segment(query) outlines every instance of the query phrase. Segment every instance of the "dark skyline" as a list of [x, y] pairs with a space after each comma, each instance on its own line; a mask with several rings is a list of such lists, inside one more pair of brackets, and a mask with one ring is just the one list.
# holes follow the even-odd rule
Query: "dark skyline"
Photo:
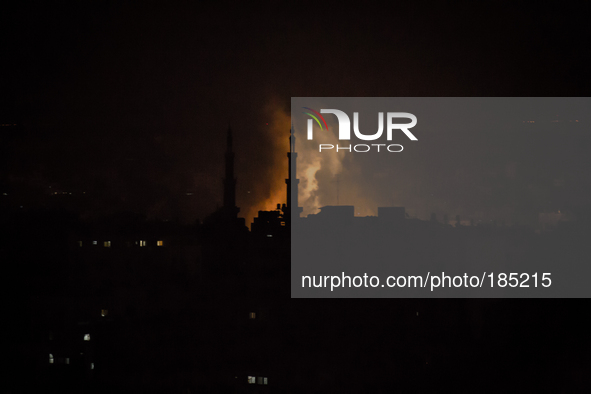
[[4, 56], [1, 87], [2, 121], [19, 123], [18, 133], [3, 133], [3, 180], [26, 179], [91, 193], [102, 210], [133, 210], [159, 218], [202, 219], [222, 204], [225, 134], [229, 122], [233, 126], [236, 155], [237, 203], [248, 224], [259, 209], [271, 209], [284, 193], [289, 124], [289, 98], [293, 96], [585, 96], [588, 90], [586, 42], [584, 17], [575, 6], [543, 4], [533, 9], [493, 2], [475, 5], [467, 4], [452, 11], [442, 5], [422, 8], [400, 5], [385, 13], [379, 6], [361, 5], [354, 10], [341, 6], [289, 7], [281, 10], [275, 3], [253, 9], [237, 3], [224, 8], [210, 4], [190, 4], [163, 6], [104, 3], [71, 5], [38, 4], [34, 6], [7, 5], [1, 38]]

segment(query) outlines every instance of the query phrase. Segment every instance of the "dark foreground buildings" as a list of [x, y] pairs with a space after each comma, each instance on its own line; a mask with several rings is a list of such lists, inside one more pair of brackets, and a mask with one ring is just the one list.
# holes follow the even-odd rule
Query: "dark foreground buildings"
[[[59, 208], [24, 212], [4, 205], [1, 225], [7, 230], [1, 244], [5, 298], [3, 321], [5, 376], [0, 384], [4, 392], [51, 392], [72, 393], [97, 392], [147, 393], [258, 392], [293, 393], [490, 392], [523, 391], [573, 392], [589, 383], [588, 317], [582, 302], [564, 300], [424, 299], [290, 299], [290, 212], [299, 207], [288, 175], [286, 203], [274, 211], [260, 212], [249, 233], [236, 207], [232, 136], [228, 130], [223, 207], [201, 224], [187, 226], [170, 222], [151, 222], [130, 214], [83, 221], [75, 214]], [[381, 208], [378, 217], [357, 218], [350, 207], [324, 207], [319, 214], [304, 219], [310, 223], [337, 220], [361, 228], [383, 223], [396, 228], [418, 228], [440, 241], [460, 231], [482, 239], [509, 231], [493, 227], [455, 228], [450, 225], [408, 220], [401, 208]], [[563, 250], [566, 245], [579, 245], [580, 238], [589, 234], [581, 229], [556, 231], [551, 238], [538, 238], [531, 232], [512, 237], [551, 245], [550, 250]], [[289, 158], [296, 152], [292, 139]]]

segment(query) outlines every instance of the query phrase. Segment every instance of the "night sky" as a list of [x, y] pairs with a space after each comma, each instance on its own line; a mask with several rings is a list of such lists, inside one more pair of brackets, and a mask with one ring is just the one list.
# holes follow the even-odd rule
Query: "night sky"
[[[258, 209], [269, 209], [284, 201], [289, 125], [290, 97], [321, 96], [589, 96], [589, 38], [586, 16], [577, 6], [541, 2], [531, 9], [508, 2], [466, 2], [453, 9], [449, 4], [409, 6], [405, 4], [373, 5], [367, 3], [323, 5], [316, 3], [294, 3], [284, 8], [277, 2], [263, 4], [196, 2], [160, 6], [110, 2], [3, 4], [1, 25], [2, 75], [0, 82], [0, 124], [19, 124], [18, 128], [3, 127], [1, 181], [5, 188], [32, 187], [84, 191], [91, 195], [95, 212], [130, 210], [152, 217], [190, 221], [202, 219], [221, 204], [225, 140], [228, 124], [233, 128], [236, 155], [237, 203], [249, 224]], [[436, 166], [430, 176], [438, 177]], [[570, 154], [564, 148], [556, 154]]]

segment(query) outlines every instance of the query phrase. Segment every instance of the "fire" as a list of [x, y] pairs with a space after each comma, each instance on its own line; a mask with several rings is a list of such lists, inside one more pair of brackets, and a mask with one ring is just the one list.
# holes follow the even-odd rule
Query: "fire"
[[263, 110], [263, 115], [266, 119], [264, 129], [266, 133], [267, 144], [266, 145], [270, 147], [264, 155], [270, 155], [270, 165], [267, 172], [262, 177], [265, 183], [262, 187], [266, 190], [262, 192], [257, 193], [258, 199], [249, 208], [245, 208], [243, 212], [248, 227], [257, 215], [259, 210], [277, 210], [277, 204], [285, 204], [287, 194], [285, 180], [288, 176], [288, 168], [287, 153], [289, 149], [289, 140], [291, 119], [289, 113], [284, 109], [280, 101], [276, 99], [271, 99]]
[[[297, 175], [300, 180], [298, 197], [300, 206], [304, 208], [303, 216], [317, 212], [320, 206], [335, 204], [335, 192], [333, 192], [336, 176], [342, 172], [345, 152], [331, 152], [331, 154], [324, 154], [318, 151], [318, 144], [338, 144], [337, 136], [331, 132], [319, 133], [314, 141], [307, 140], [304, 125], [296, 123], [296, 150], [298, 154]], [[279, 100], [270, 100], [268, 105], [264, 109], [265, 119], [269, 119], [264, 128], [270, 143], [271, 167], [265, 176], [266, 190], [250, 208], [242, 211], [248, 226], [258, 214], [258, 210], [277, 210], [277, 204], [286, 204], [286, 186], [285, 181], [288, 176], [288, 164], [287, 153], [289, 149], [289, 133], [291, 126], [291, 116]], [[334, 125], [329, 124], [329, 130], [335, 130]]]

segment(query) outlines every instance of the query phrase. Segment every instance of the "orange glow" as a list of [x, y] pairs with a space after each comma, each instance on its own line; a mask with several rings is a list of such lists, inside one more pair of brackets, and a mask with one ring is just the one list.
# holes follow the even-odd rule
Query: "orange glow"
[[288, 168], [287, 153], [289, 149], [289, 135], [291, 120], [290, 114], [284, 110], [279, 100], [270, 100], [264, 109], [264, 117], [270, 121], [266, 122], [264, 129], [267, 134], [267, 138], [271, 143], [272, 148], [269, 153], [271, 156], [271, 167], [263, 180], [267, 184], [263, 186], [267, 191], [266, 196], [258, 201], [250, 207], [245, 206], [241, 211], [241, 215], [245, 218], [247, 226], [250, 226], [254, 217], [258, 216], [258, 210], [277, 210], [277, 204], [286, 204], [286, 185], [285, 180], [288, 176]]

